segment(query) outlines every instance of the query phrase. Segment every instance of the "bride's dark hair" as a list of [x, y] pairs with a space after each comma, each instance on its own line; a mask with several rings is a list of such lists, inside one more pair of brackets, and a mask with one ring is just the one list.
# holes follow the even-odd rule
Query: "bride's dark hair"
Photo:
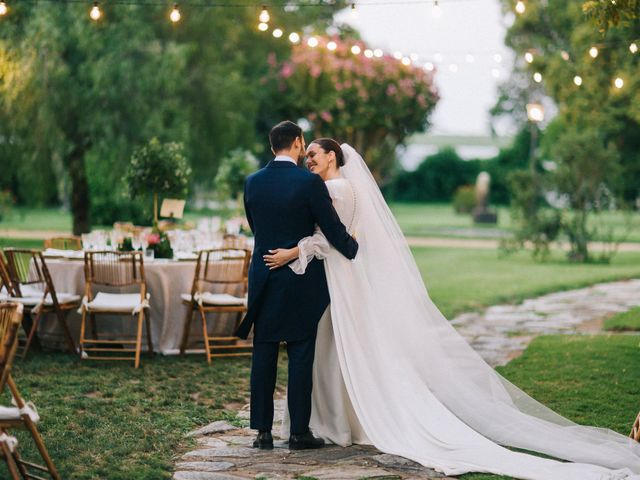
[[316, 144], [320, 146], [325, 152], [334, 151], [336, 158], [337, 166], [340, 167], [344, 166], [344, 156], [341, 148], [339, 143], [335, 140], [330, 138], [320, 138], [312, 141], [311, 144]]

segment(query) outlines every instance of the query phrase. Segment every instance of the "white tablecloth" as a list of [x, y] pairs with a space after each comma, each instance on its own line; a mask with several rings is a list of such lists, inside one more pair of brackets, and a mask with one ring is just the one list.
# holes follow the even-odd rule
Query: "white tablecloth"
[[[181, 301], [181, 294], [190, 293], [195, 271], [196, 261], [171, 261], [155, 260], [144, 264], [147, 288], [150, 295], [150, 311], [152, 339], [154, 350], [167, 354], [176, 354], [180, 345], [187, 308]], [[85, 283], [83, 260], [56, 260], [50, 259], [47, 263], [56, 291], [83, 295]], [[137, 318], [132, 316], [112, 316], [97, 315], [98, 333], [116, 332], [134, 335], [137, 327]], [[54, 316], [50, 315], [41, 324], [38, 334], [45, 345], [64, 345], [64, 340]], [[236, 315], [208, 315], [211, 334], [231, 334], [235, 327]], [[193, 317], [190, 338], [190, 344], [202, 341], [202, 328], [200, 319], [196, 312]], [[73, 311], [67, 317], [75, 341], [79, 338], [80, 322], [80, 315]], [[143, 330], [143, 345], [146, 338], [146, 330]], [[94, 296], [97, 291], [94, 287]]]

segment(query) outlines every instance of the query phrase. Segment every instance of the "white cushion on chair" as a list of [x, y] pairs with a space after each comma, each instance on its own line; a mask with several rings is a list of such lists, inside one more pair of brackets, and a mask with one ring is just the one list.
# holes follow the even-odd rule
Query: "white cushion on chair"
[[[31, 307], [38, 305], [42, 303], [42, 294], [39, 296], [11, 297], [8, 299], [21, 303], [26, 306]], [[57, 293], [58, 304], [76, 303], [82, 299], [79, 295], [65, 293]], [[44, 304], [47, 306], [52, 306], [53, 302], [52, 298], [50, 294], [48, 294], [45, 300]]]
[[[229, 294], [216, 294], [207, 292], [200, 294], [196, 294], [196, 302], [201, 300], [203, 304], [211, 305], [226, 306], [233, 306], [246, 305], [246, 298], [236, 297]], [[191, 294], [182, 294], [181, 298], [186, 301], [191, 301]]]
[[89, 311], [102, 311], [125, 312], [132, 312], [139, 311], [140, 307], [145, 307], [149, 306], [141, 302], [140, 294], [116, 294], [99, 292], [94, 299], [86, 304]]
[[0, 406], [0, 421], [5, 420], [5, 421], [12, 420], [20, 420], [22, 415], [26, 414], [30, 417], [33, 422], [38, 422], [40, 418], [38, 413], [34, 405], [30, 401], [21, 409], [17, 407], [10, 407]]

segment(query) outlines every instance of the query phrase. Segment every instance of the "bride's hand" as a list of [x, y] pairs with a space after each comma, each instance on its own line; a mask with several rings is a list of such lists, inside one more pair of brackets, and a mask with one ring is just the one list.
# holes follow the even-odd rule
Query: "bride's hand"
[[290, 249], [284, 249], [280, 248], [273, 250], [269, 250], [269, 254], [263, 256], [266, 266], [271, 270], [282, 267], [298, 257], [298, 246]]

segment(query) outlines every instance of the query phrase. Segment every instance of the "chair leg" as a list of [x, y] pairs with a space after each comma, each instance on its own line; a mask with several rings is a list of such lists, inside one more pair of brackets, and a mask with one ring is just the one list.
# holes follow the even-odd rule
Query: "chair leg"
[[[35, 424], [27, 414], [21, 416], [24, 425], [31, 435], [51, 477], [55, 480], [62, 480], [47, 450], [43, 440], [39, 433]], [[7, 385], [13, 397], [16, 398], [21, 397], [14, 382], [12, 377], [10, 375], [7, 379]]]
[[144, 311], [142, 308], [138, 314], [138, 324], [136, 341], [135, 362], [135, 367], [136, 369], [140, 366], [141, 346], [142, 337], [143, 321]]
[[62, 328], [65, 335], [68, 346], [71, 352], [78, 355], [78, 351], [76, 348], [75, 343], [71, 334], [66, 318], [64, 314], [60, 308], [56, 308], [55, 311], [57, 317], [60, 325]]
[[96, 316], [94, 313], [90, 313], [90, 318], [92, 334], [92, 338], [95, 340], [99, 339], [98, 338], [97, 329]]
[[184, 355], [188, 341], [190, 327], [193, 315], [193, 303], [190, 303], [187, 309], [187, 314], [184, 323], [183, 332], [181, 341], [180, 352], [181, 355]]
[[150, 312], [146, 312], [148, 313], [144, 313], [144, 317], [146, 325], [147, 335], [147, 339], [149, 352], [152, 356], [154, 352], [153, 350], [152, 339], [151, 331], [150, 316]]
[[[81, 325], [80, 329], [79, 346], [79, 354], [81, 360], [83, 357], [85, 338], [86, 325], [87, 313], [86, 308], [82, 309]], [[91, 314], [93, 320], [95, 323], [95, 315]]]
[[[15, 455], [17, 454], [17, 451], [12, 452], [7, 444], [3, 442], [4, 443], [0, 443], [0, 448], [5, 459], [11, 480], [20, 480], [20, 474], [18, 470], [18, 464], [16, 461]], [[5, 433], [4, 431], [1, 433]]]
[[202, 320], [203, 334], [205, 348], [206, 358], [207, 356], [207, 361], [210, 365], [212, 363], [211, 358], [211, 349], [208, 338], [207, 324], [206, 319], [206, 315], [203, 309], [199, 308], [200, 315]]
[[25, 359], [34, 337], [35, 337], [39, 323], [42, 313], [43, 309], [40, 309], [36, 315], [32, 320], [31, 328], [28, 334], [27, 340], [25, 344], [24, 350], [22, 354], [22, 359]]

